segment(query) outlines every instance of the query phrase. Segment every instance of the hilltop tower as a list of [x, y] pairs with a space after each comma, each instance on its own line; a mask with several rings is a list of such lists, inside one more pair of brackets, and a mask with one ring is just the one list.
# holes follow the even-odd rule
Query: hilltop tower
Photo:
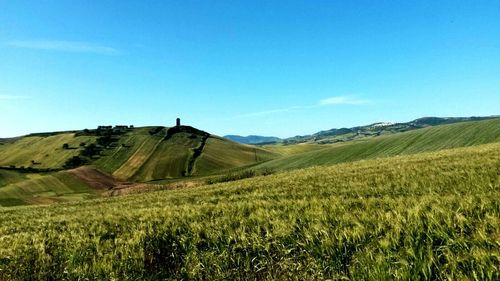
[[181, 125], [181, 123], [180, 118], [176, 118], [176, 127], [182, 126]]

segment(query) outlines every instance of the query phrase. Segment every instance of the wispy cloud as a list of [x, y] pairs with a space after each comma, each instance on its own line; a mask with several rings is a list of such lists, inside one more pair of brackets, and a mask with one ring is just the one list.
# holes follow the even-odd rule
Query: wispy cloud
[[294, 112], [297, 111], [310, 109], [329, 106], [342, 105], [359, 105], [368, 103], [370, 101], [363, 99], [359, 99], [354, 97], [348, 96], [335, 96], [320, 100], [317, 104], [313, 105], [297, 106], [293, 106], [285, 108], [274, 109], [270, 110], [242, 114], [235, 117], [240, 118], [245, 118], [261, 116], [270, 115], [278, 113]]
[[67, 52], [87, 53], [91, 53], [105, 55], [115, 55], [119, 53], [117, 49], [107, 46], [105, 46], [88, 42], [72, 41], [50, 40], [19, 40], [15, 41], [10, 41], [5, 44], [11, 47], [22, 48], [54, 51]]
[[0, 95], [0, 100], [13, 100], [26, 99], [30, 98], [28, 96], [12, 95]]
[[335, 97], [331, 97], [323, 99], [319, 101], [319, 105], [323, 106], [336, 105], [355, 105], [364, 104], [368, 102], [367, 100], [360, 99], [349, 96], [333, 96]]

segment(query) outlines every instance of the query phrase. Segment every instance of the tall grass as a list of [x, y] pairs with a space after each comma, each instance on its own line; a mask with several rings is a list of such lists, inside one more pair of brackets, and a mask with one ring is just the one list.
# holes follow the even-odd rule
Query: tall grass
[[0, 210], [0, 280], [53, 279], [177, 280], [184, 279], [202, 280], [339, 279], [368, 280], [406, 279], [419, 280], [461, 279], [494, 280], [500, 279], [500, 143], [408, 156], [356, 162], [328, 167], [317, 167], [186, 190], [163, 191], [123, 197], [41, 207], [4, 208]]

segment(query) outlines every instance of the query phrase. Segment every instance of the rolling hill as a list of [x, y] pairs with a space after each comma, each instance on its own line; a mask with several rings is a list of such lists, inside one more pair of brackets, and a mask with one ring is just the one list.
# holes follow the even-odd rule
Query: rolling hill
[[[178, 178], [186, 176], [201, 176], [224, 171], [222, 170], [253, 164], [275, 158], [277, 154], [260, 148], [243, 145], [215, 136], [191, 127], [183, 126], [173, 133], [165, 135], [161, 133], [150, 136], [144, 134], [134, 137], [140, 139], [134, 143], [129, 152], [130, 156], [122, 162], [116, 170], [106, 170], [122, 180], [145, 181], [151, 181]], [[97, 168], [107, 169], [101, 165], [105, 161], [112, 161], [104, 158], [95, 162]], [[118, 147], [113, 151], [109, 151], [110, 155], [114, 155], [124, 148]]]
[[328, 167], [314, 167], [233, 182], [190, 189], [173, 190], [39, 207], [0, 209], [0, 280], [88, 279], [147, 280], [280, 280], [284, 279], [319, 280], [446, 280], [498, 280], [498, 241], [500, 225], [499, 201], [500, 195], [500, 143], [339, 164]]
[[[259, 146], [243, 145], [188, 126], [172, 127], [103, 127], [93, 130], [39, 134], [4, 141], [0, 148], [0, 206], [61, 202], [96, 197], [106, 194], [120, 194], [128, 192], [118, 188], [136, 188], [135, 183], [160, 184], [183, 181], [212, 182], [232, 180], [271, 172], [361, 160], [413, 154], [444, 149], [500, 142], [500, 118], [433, 126], [409, 131], [331, 144], [304, 143], [289, 145], [280, 144]], [[87, 175], [97, 178], [93, 184], [71, 171], [83, 164]], [[140, 186], [140, 190], [150, 190], [147, 186]], [[96, 187], [95, 182], [102, 181], [102, 185]], [[245, 171], [249, 172], [242, 176], [237, 175]]]
[[[66, 161], [72, 157], [78, 155], [81, 143], [91, 143], [95, 141], [96, 137], [90, 136], [77, 136], [73, 133], [61, 133], [56, 135], [46, 136], [28, 136], [19, 138], [14, 141], [0, 145], [0, 166], [8, 166], [25, 167], [42, 168], [61, 169]], [[63, 145], [68, 143], [68, 148], [64, 150]]]
[[[116, 182], [148, 182], [197, 177], [222, 172], [227, 169], [254, 164], [276, 158], [279, 154], [264, 149], [240, 144], [218, 137], [188, 126], [172, 127], [144, 127], [138, 128], [101, 126], [99, 129], [68, 132], [36, 134], [4, 141], [0, 148], [0, 206], [41, 203], [63, 202], [79, 198], [87, 198], [99, 196], [94, 185], [77, 176], [70, 169], [83, 165], [93, 168], [86, 173], [106, 182], [106, 176]], [[112, 188], [118, 184], [107, 184], [107, 188]], [[100, 174], [107, 175], [103, 178]]]
[[[435, 126], [413, 130], [406, 132], [329, 145], [322, 149], [316, 149], [317, 146], [308, 147], [313, 151], [288, 155], [251, 167], [253, 169], [264, 169], [281, 170], [301, 168], [319, 165], [329, 165], [344, 162], [400, 155], [405, 155], [451, 148], [476, 145], [495, 142], [500, 142], [500, 118], [486, 120], [463, 122], [445, 125]], [[272, 151], [287, 150], [292, 151], [301, 149], [304, 144], [284, 146], [285, 147], [277, 146], [273, 149], [271, 145], [265, 148]]]
[[263, 136], [251, 135], [247, 136], [231, 135], [227, 135], [223, 137], [225, 138], [239, 143], [248, 144], [256, 144], [269, 143], [273, 143], [281, 141], [281, 139], [277, 137], [267, 136]]
[[[9, 171], [6, 172], [17, 174], [17, 179], [13, 174], [11, 177], [12, 181], [3, 183], [0, 187], [0, 206], [10, 206], [32, 204], [45, 204], [59, 202], [66, 202], [99, 197], [99, 193], [109, 189], [116, 185], [116, 181], [110, 177], [94, 169], [87, 167], [82, 167], [77, 169], [41, 174], [28, 174]], [[0, 170], [0, 174], [4, 176], [6, 171]]]
[[378, 136], [398, 133], [434, 126], [449, 124], [472, 121], [478, 121], [499, 118], [499, 116], [490, 116], [488, 117], [424, 117], [412, 121], [399, 123], [385, 122], [379, 122], [368, 125], [349, 128], [332, 129], [321, 131], [311, 135], [299, 136], [284, 139], [281, 142], [285, 144], [308, 143], [316, 143], [323, 144], [343, 142]]
[[[80, 157], [83, 164], [93, 165], [98, 169], [124, 180], [146, 181], [208, 174], [225, 169], [272, 159], [277, 154], [261, 149], [242, 145], [187, 126], [167, 128], [163, 127], [126, 128], [119, 131], [109, 128], [84, 132], [82, 131], [55, 133], [45, 135], [30, 135], [11, 142], [6, 142], [0, 146], [0, 166], [14, 168], [29, 168], [36, 170], [51, 169], [55, 170], [68, 168], [65, 164], [74, 157]], [[201, 155], [200, 164], [204, 167], [198, 167], [197, 159]]]

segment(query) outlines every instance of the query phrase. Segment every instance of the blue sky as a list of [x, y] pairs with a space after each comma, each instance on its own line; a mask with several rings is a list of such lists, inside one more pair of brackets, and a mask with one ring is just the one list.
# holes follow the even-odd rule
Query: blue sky
[[379, 121], [406, 121], [425, 116], [479, 116], [500, 114], [500, 1], [158, 1], [12, 1], [0, 0], [0, 138], [35, 132], [90, 128], [105, 124], [172, 125], [176, 117], [182, 117], [182, 122], [216, 134], [254, 134], [284, 137], [327, 129], [367, 124]]

